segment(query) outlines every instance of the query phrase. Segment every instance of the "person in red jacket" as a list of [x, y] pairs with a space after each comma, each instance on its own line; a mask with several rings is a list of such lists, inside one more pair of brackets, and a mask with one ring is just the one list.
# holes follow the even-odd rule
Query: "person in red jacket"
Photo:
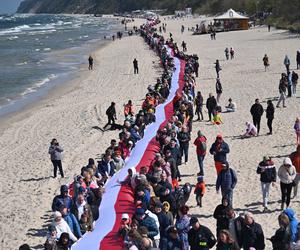
[[198, 136], [194, 142], [194, 144], [196, 147], [196, 152], [199, 165], [200, 171], [198, 174], [204, 176], [204, 164], [203, 164], [206, 153], [206, 147], [207, 149], [206, 143], [207, 139], [206, 138], [199, 129], [198, 134]]
[[290, 155], [290, 158], [292, 162], [296, 169], [296, 176], [294, 180], [295, 185], [294, 188], [294, 199], [297, 195], [298, 186], [300, 179], [300, 145], [298, 145], [297, 148], [297, 150]]

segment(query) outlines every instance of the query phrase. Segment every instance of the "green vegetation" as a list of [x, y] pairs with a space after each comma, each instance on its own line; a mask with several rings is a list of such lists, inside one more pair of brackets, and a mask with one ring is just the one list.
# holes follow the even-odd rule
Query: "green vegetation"
[[293, 31], [300, 31], [300, 0], [215, 0], [133, 0], [25, 0], [19, 7], [18, 12], [25, 13], [29, 12], [34, 13], [102, 13], [100, 14], [119, 12], [129, 12], [133, 10], [162, 9], [166, 9], [168, 14], [174, 13], [174, 10], [180, 10], [190, 6], [194, 12], [204, 14], [215, 14], [223, 12], [230, 8], [240, 11], [245, 12], [249, 15], [253, 15], [256, 13], [273, 13], [265, 22], [280, 28], [287, 28]]

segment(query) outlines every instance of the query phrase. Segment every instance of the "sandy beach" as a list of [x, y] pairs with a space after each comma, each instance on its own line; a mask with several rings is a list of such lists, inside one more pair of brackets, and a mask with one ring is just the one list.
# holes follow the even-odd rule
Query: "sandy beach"
[[[0, 137], [2, 172], [0, 182], [2, 191], [0, 197], [7, 205], [2, 207], [0, 234], [1, 238], [0, 249], [13, 249], [25, 242], [36, 249], [44, 243], [47, 226], [51, 220], [51, 203], [61, 184], [69, 183], [91, 156], [95, 158], [104, 151], [112, 138], [117, 138], [118, 131], [102, 132], [92, 127], [96, 126], [103, 127], [106, 122], [105, 110], [113, 100], [117, 102], [118, 122], [123, 122], [123, 104], [131, 98], [136, 108], [140, 105], [149, 84], [153, 84], [159, 74], [158, 58], [137, 35], [110, 43], [92, 54], [96, 60], [94, 72], [82, 72], [81, 77], [68, 84], [62, 92], [57, 91], [37, 104], [24, 111], [14, 115], [1, 122]], [[295, 55], [299, 47], [299, 37], [285, 31], [275, 30], [268, 32], [266, 26], [245, 31], [218, 33], [216, 41], [211, 41], [209, 35], [192, 36], [190, 32], [180, 33], [180, 26], [191, 27], [201, 22], [197, 19], [162, 21], [167, 23], [167, 33], [172, 32], [175, 41], [179, 44], [184, 40], [187, 44], [188, 54], [198, 53], [200, 66], [196, 89], [202, 91], [205, 101], [210, 92], [215, 93], [215, 76], [214, 61], [219, 58], [222, 67], [221, 78], [223, 89], [221, 104], [224, 108], [230, 96], [237, 104], [237, 113], [222, 114], [224, 124], [215, 127], [207, 122], [195, 122], [193, 126], [192, 141], [196, 138], [197, 130], [201, 129], [207, 138], [209, 147], [213, 142], [217, 133], [221, 133], [230, 146], [229, 163], [237, 172], [238, 183], [234, 193], [234, 207], [238, 212], [253, 211], [256, 221], [262, 225], [266, 237], [272, 237], [277, 227], [277, 217], [280, 212], [280, 189], [278, 180], [276, 186], [271, 188], [270, 199], [270, 213], [262, 213], [262, 198], [259, 177], [256, 173], [256, 167], [264, 155], [272, 156], [278, 170], [283, 157], [294, 151], [296, 140], [293, 127], [296, 116], [299, 116], [299, 96], [287, 99], [287, 108], [276, 109], [273, 126], [274, 130], [273, 135], [267, 136], [268, 131], [264, 114], [261, 125], [261, 133], [259, 137], [243, 140], [235, 138], [243, 133], [246, 121], [252, 120], [249, 110], [255, 99], [259, 98], [266, 109], [266, 100], [278, 98], [278, 86], [280, 75], [285, 69], [283, 63], [285, 53], [290, 56], [292, 62], [291, 69], [295, 69]], [[202, 224], [207, 226], [215, 233], [216, 220], [211, 215], [222, 197], [215, 192], [216, 174], [212, 156], [207, 154], [205, 161], [205, 181], [207, 185], [207, 192], [203, 199], [203, 208], [197, 208], [193, 194], [188, 203], [192, 208], [190, 213], [198, 216]], [[57, 138], [65, 150], [63, 162], [66, 178], [62, 179], [51, 179], [53, 168], [47, 151], [51, 138]], [[181, 183], [188, 182], [195, 184], [198, 167], [195, 150], [191, 142], [190, 147], [190, 159], [187, 165], [179, 167], [184, 177]], [[233, 47], [235, 51], [235, 60], [225, 61], [224, 47]], [[265, 73], [262, 60], [264, 54], [268, 54], [271, 66]], [[134, 76], [132, 62], [134, 58], [138, 58], [140, 74]], [[291, 202], [291, 206], [300, 216], [300, 203], [298, 197]], [[270, 241], [266, 241], [267, 245], [266, 249], [271, 249]], [[205, 111], [205, 120], [209, 119]]]

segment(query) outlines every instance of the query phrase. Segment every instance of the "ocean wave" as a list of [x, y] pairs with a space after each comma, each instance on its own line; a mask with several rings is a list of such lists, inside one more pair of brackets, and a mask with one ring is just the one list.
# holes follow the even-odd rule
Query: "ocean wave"
[[47, 51], [51, 51], [51, 48], [45, 48], [42, 50]]
[[30, 34], [35, 34], [35, 33], [36, 32], [40, 32], [36, 34], [46, 33], [47, 32], [52, 32], [50, 33], [56, 32], [55, 26], [56, 25], [51, 23], [51, 24], [42, 25], [40, 24], [36, 26], [23, 25], [14, 27], [14, 28], [5, 29], [1, 31], [0, 30], [0, 35], [17, 34], [21, 34], [25, 32], [27, 32]]
[[16, 66], [28, 65], [26, 64], [28, 64], [26, 60], [25, 62], [19, 63], [16, 64]]
[[51, 81], [53, 79], [57, 77], [56, 75], [52, 74], [50, 75], [44, 79], [35, 83], [33, 86], [29, 87], [24, 91], [21, 94], [21, 96], [24, 96], [29, 94], [32, 93], [36, 92], [38, 89], [39, 88]]
[[17, 36], [10, 36], [12, 37], [8, 37], [7, 39], [12, 41], [13, 40], [20, 38]]

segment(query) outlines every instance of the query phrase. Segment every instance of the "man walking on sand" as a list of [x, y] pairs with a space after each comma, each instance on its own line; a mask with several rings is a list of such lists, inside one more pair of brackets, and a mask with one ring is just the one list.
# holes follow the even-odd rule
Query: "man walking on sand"
[[108, 118], [108, 122], [104, 127], [103, 129], [106, 129], [107, 126], [112, 125], [112, 128], [115, 124], [116, 116], [115, 104], [116, 105], [113, 101], [106, 111], [106, 114]]
[[138, 74], [139, 73], [138, 62], [136, 58], [134, 58], [133, 62], [134, 70], [134, 74]]
[[276, 107], [279, 108], [280, 103], [283, 102], [283, 106], [284, 108], [286, 107], [285, 103], [286, 97], [286, 92], [288, 84], [287, 75], [284, 73], [282, 73], [281, 78], [279, 84], [279, 92], [280, 94]]
[[93, 57], [90, 55], [88, 59], [89, 65], [88, 69], [91, 70], [93, 70]]
[[256, 100], [255, 98], [255, 102], [252, 106], [250, 110], [251, 116], [252, 114], [253, 122], [254, 125], [257, 129], [257, 135], [259, 135], [260, 129], [261, 116], [263, 115], [264, 110], [261, 104], [260, 103], [258, 97]]

